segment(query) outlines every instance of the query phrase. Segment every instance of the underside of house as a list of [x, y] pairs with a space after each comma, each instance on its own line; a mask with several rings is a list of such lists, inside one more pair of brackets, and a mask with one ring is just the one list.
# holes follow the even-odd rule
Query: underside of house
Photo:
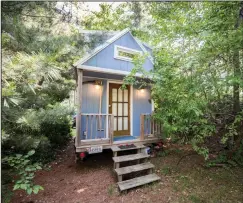
[[[83, 152], [92, 153], [98, 153], [105, 149], [111, 148], [114, 153], [114, 167], [118, 176], [118, 179], [121, 184], [120, 189], [125, 190], [132, 187], [158, 180], [155, 174], [150, 174], [142, 180], [136, 181], [132, 179], [132, 183], [128, 182], [127, 186], [122, 179], [123, 170], [119, 169], [121, 162], [134, 161], [136, 165], [126, 167], [125, 171], [132, 172], [139, 170], [148, 170], [151, 172], [153, 168], [150, 163], [143, 162], [150, 156], [146, 156], [144, 144], [149, 144], [159, 142], [161, 131], [161, 125], [154, 120], [152, 115], [154, 108], [153, 102], [151, 98], [151, 89], [149, 85], [141, 86], [139, 82], [135, 85], [127, 85], [122, 88], [123, 81], [124, 77], [130, 73], [134, 66], [133, 57], [146, 54], [146, 58], [143, 65], [144, 70], [148, 72], [153, 70], [152, 49], [147, 45], [141, 42], [132, 35], [128, 28], [120, 32], [109, 32], [103, 33], [99, 31], [102, 39], [98, 41], [98, 46], [89, 52], [80, 60], [74, 64], [77, 68], [78, 78], [78, 85], [77, 89], [78, 99], [78, 108], [76, 120], [76, 127], [77, 133], [75, 145], [77, 153]], [[128, 150], [137, 150], [135, 154], [123, 156], [117, 156], [119, 151], [125, 151]], [[136, 81], [149, 80], [142, 78], [142, 73], [135, 73]], [[128, 146], [126, 149], [120, 147], [124, 144]], [[85, 32], [86, 36], [89, 32]], [[94, 31], [90, 33], [94, 34]]]

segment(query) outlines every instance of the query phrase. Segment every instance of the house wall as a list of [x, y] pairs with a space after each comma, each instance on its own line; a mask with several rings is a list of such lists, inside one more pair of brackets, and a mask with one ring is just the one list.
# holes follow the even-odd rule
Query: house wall
[[152, 111], [151, 94], [151, 90], [149, 89], [144, 89], [143, 91], [139, 90], [137, 86], [134, 86], [133, 89], [133, 103], [134, 101], [133, 110], [133, 135], [136, 136], [140, 136], [140, 115], [145, 113], [151, 113]]
[[149, 52], [152, 57], [153, 55], [152, 49], [148, 47], [144, 44], [143, 45], [148, 52]]
[[[100, 99], [100, 93], [102, 90], [101, 103], [101, 112], [102, 114], [106, 114], [106, 107], [107, 89], [106, 91], [107, 85], [107, 80], [102, 80], [103, 84], [101, 89], [96, 89], [95, 84], [89, 83], [84, 83], [82, 89], [83, 89], [82, 94], [82, 100], [81, 113], [94, 113], [98, 114], [99, 113]], [[86, 116], [82, 116], [81, 122], [81, 139], [84, 139], [84, 131], [86, 131]], [[97, 123], [96, 124], [97, 119], [93, 117], [92, 124], [92, 132], [95, 132]], [[104, 138], [105, 136], [104, 131], [100, 131], [96, 134], [98, 138]], [[90, 124], [91, 120], [89, 120], [88, 133], [87, 137], [91, 138], [91, 129]], [[102, 123], [102, 128], [105, 128], [104, 123]], [[96, 137], [92, 137], [93, 139]]]
[[[114, 58], [114, 45], [117, 45], [133, 49], [140, 51], [142, 51], [142, 50], [138, 44], [134, 39], [130, 33], [131, 32], [128, 32], [120, 38], [101, 51], [84, 63], [84, 65], [98, 67], [106, 69], [112, 69], [126, 71], [131, 71], [134, 65], [130, 61], [126, 61]], [[147, 58], [143, 66], [145, 70], [150, 71], [153, 67], [153, 65], [149, 59]]]
[[[131, 105], [133, 109], [132, 112], [133, 124], [133, 130], [132, 135], [135, 136], [140, 136], [140, 114], [143, 113], [151, 113], [152, 111], [152, 105], [150, 101], [149, 103], [150, 97], [150, 89], [144, 89], [144, 91], [138, 90], [138, 86], [134, 86], [132, 95], [133, 97], [133, 104], [131, 104]], [[100, 89], [96, 89], [95, 84], [91, 84], [90, 83], [86, 84], [83, 84], [82, 99], [82, 103], [81, 112], [84, 113], [99, 113], [99, 93]], [[107, 80], [103, 78], [102, 104], [101, 113], [106, 114], [107, 112]], [[97, 132], [96, 127], [97, 123], [94, 121], [97, 120], [93, 118], [93, 124], [92, 131], [95, 135], [96, 134], [97, 138], [105, 138], [105, 132], [103, 131], [99, 131]], [[82, 115], [81, 124], [81, 139], [84, 139], [84, 131], [86, 131], [86, 117]], [[91, 138], [90, 131], [91, 133], [91, 128], [89, 124], [88, 129], [88, 138]], [[103, 119], [102, 124], [102, 128], [105, 128], [105, 122]], [[92, 138], [95, 139], [94, 135]]]

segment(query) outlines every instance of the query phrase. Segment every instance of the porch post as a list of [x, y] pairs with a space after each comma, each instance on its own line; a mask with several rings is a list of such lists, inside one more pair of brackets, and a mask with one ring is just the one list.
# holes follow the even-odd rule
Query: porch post
[[143, 141], [144, 139], [144, 114], [141, 114], [140, 117], [140, 140]]
[[[114, 122], [114, 117], [113, 113], [110, 117], [110, 124], [109, 129], [110, 133], [109, 134], [110, 138], [109, 136], [110, 140], [110, 144], [113, 144], [113, 138], [114, 128], [113, 130]], [[109, 118], [109, 113], [108, 116]]]
[[78, 79], [78, 84], [77, 89], [78, 87], [77, 95], [78, 99], [77, 103], [78, 105], [76, 106], [78, 106], [76, 118], [76, 141], [75, 143], [76, 147], [80, 146], [81, 140], [80, 136], [81, 134], [81, 113], [82, 97], [82, 88], [83, 74], [83, 70], [79, 69], [77, 69]]

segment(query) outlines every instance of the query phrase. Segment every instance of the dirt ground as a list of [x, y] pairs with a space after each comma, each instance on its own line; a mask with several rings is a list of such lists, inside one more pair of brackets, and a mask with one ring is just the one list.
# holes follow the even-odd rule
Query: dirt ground
[[106, 151], [101, 154], [92, 155], [86, 162], [78, 164], [74, 163], [74, 150], [72, 144], [62, 151], [56, 161], [51, 164], [51, 169], [39, 171], [36, 176], [35, 183], [44, 187], [44, 191], [39, 192], [37, 195], [27, 195], [21, 191], [16, 191], [11, 202], [16, 203], [52, 203], [56, 202], [61, 203], [99, 203], [103, 202], [114, 203], [122, 202], [133, 203], [144, 203], [148, 202], [161, 203], [171, 202], [175, 203], [184, 202], [193, 202], [197, 203], [202, 202], [223, 202], [230, 202], [238, 203], [243, 202], [243, 168], [236, 168], [227, 170], [220, 168], [207, 169], [202, 166], [204, 160], [197, 155], [193, 154], [189, 156], [185, 156], [177, 167], [178, 160], [184, 155], [192, 153], [190, 151], [177, 148], [168, 148], [165, 153], [161, 153], [155, 158], [151, 158], [151, 162], [156, 166], [155, 172], [161, 177], [161, 181], [156, 183], [133, 189], [121, 194], [118, 191], [116, 184], [116, 177], [112, 170], [113, 168], [112, 155], [111, 151]]

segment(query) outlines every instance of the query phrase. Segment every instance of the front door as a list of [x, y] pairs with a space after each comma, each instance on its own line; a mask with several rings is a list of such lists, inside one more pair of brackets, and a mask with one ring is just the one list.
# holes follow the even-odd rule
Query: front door
[[129, 135], [130, 135], [130, 86], [127, 86], [127, 88], [123, 90], [121, 88], [122, 84], [118, 84], [110, 83], [109, 86], [109, 113], [114, 115], [114, 136]]

